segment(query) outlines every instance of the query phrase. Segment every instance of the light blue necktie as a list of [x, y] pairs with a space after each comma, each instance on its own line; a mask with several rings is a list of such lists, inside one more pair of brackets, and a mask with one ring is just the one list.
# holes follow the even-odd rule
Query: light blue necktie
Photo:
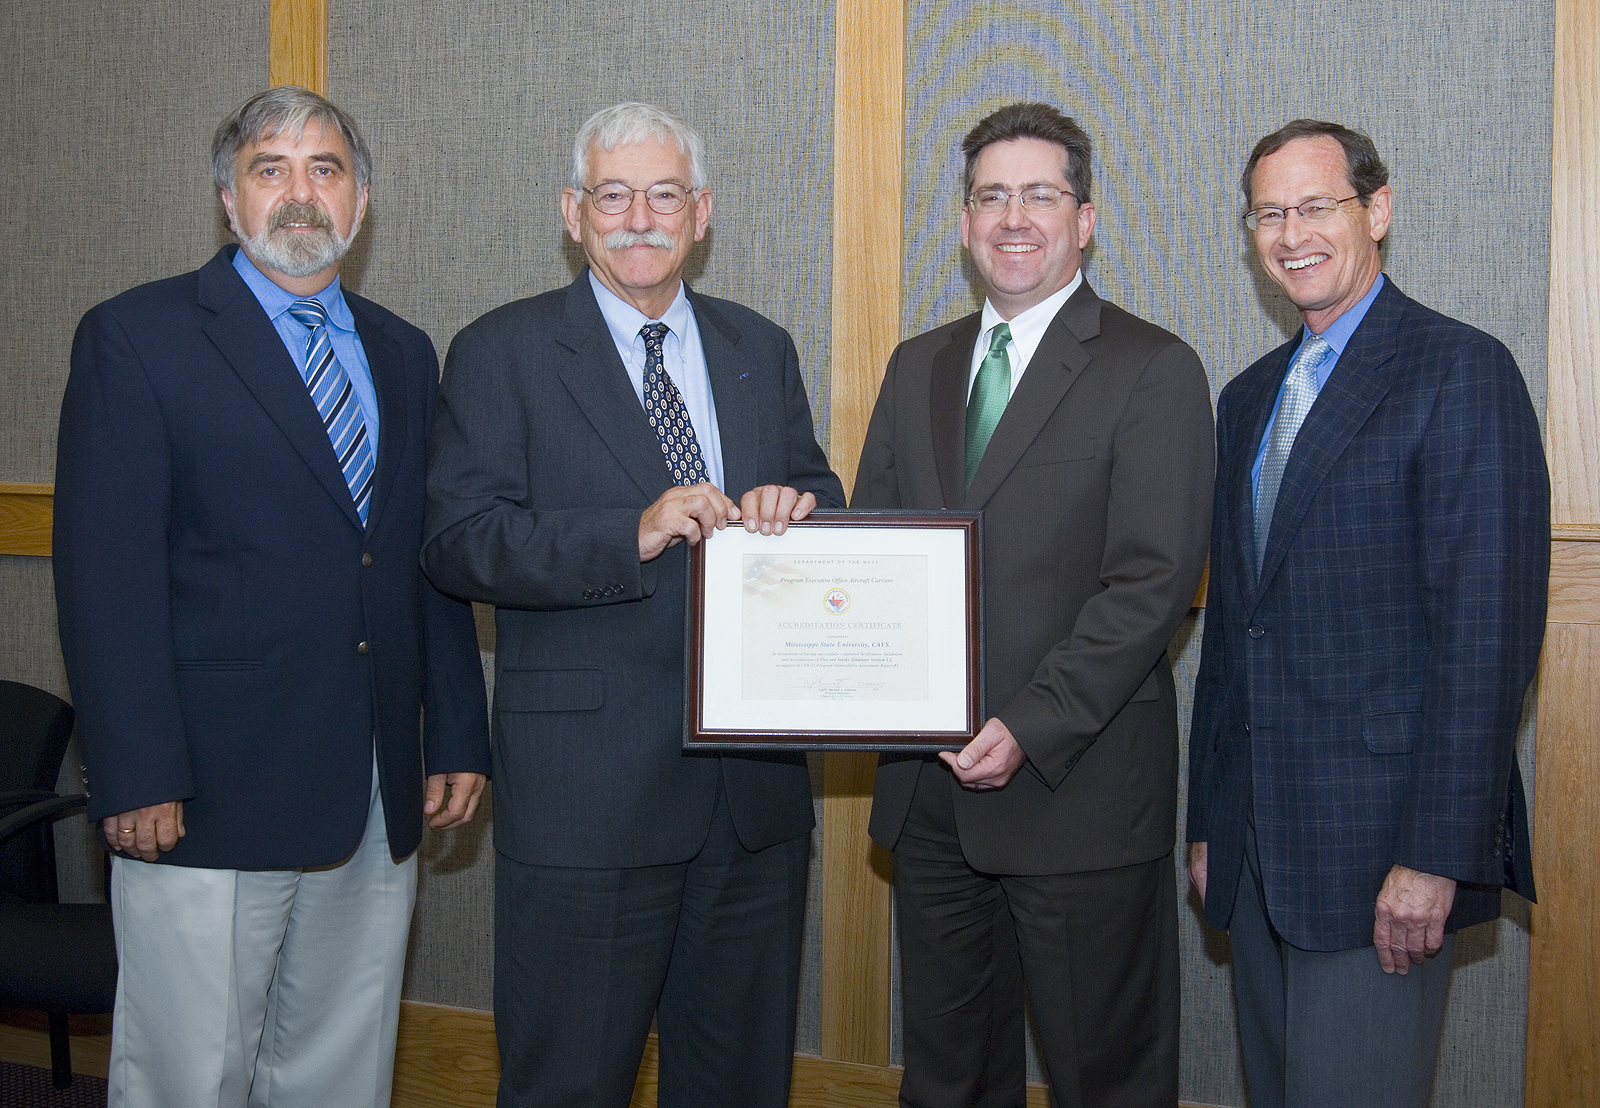
[[981, 362], [968, 404], [966, 426], [965, 481], [969, 489], [996, 427], [1009, 401], [1011, 393], [1011, 368], [1006, 348], [1011, 339], [1009, 325], [1003, 322], [996, 325], [992, 333], [990, 348]]
[[326, 310], [318, 300], [309, 298], [296, 301], [288, 310], [293, 317], [310, 329], [303, 376], [310, 395], [321, 417], [361, 520], [366, 523], [375, 468], [374, 456], [361, 408], [348, 375], [335, 356], [328, 331]]
[[1331, 350], [1330, 344], [1320, 336], [1312, 334], [1302, 345], [1288, 371], [1278, 411], [1261, 465], [1254, 504], [1256, 566], [1260, 571], [1284, 471], [1297, 434], [1319, 391], [1316, 371]]
[[661, 443], [664, 457], [676, 485], [689, 485], [709, 480], [699, 444], [680, 393], [663, 368], [663, 342], [670, 329], [665, 323], [646, 323], [639, 332], [645, 343], [646, 357], [643, 379], [643, 400], [647, 416]]

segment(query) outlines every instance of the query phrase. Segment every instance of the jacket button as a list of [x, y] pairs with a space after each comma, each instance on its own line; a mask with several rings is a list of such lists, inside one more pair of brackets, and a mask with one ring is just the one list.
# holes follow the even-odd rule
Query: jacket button
[[1258, 639], [1264, 636], [1265, 632], [1264, 628], [1258, 624], [1252, 624], [1248, 629], [1248, 633], [1251, 638]]
[[373, 558], [370, 552], [362, 554], [361, 563], [363, 567], [371, 567], [373, 564]]
[[584, 599], [593, 599], [593, 590], [587, 589], [582, 590], [582, 595]]
[[357, 651], [359, 655], [369, 655], [369, 644], [365, 640], [357, 644]]

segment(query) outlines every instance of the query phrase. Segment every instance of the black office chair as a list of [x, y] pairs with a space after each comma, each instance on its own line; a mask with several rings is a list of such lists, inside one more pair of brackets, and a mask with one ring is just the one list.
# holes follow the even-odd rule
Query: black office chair
[[67, 1015], [110, 1012], [114, 1004], [117, 967], [110, 908], [105, 904], [59, 904], [53, 821], [88, 803], [85, 795], [59, 796], [53, 791], [75, 718], [71, 706], [49, 693], [18, 682], [0, 681], [0, 1004], [44, 1010], [48, 1016], [54, 1086], [65, 1089], [72, 1081]]

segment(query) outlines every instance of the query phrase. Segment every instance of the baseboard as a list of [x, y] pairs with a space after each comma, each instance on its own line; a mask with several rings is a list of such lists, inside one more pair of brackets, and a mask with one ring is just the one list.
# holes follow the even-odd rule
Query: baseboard
[[[407, 1001], [401, 1004], [392, 1108], [493, 1108], [500, 1069], [492, 1012]], [[790, 1108], [896, 1108], [901, 1069], [833, 1061], [803, 1054], [795, 1057]], [[47, 1068], [50, 1062], [47, 1026], [43, 1013], [0, 1007], [0, 1060]], [[71, 1017], [73, 1072], [105, 1078], [110, 1050], [110, 1016], [104, 1016]], [[655, 1108], [658, 1044], [651, 1034], [643, 1057], [631, 1108]], [[1049, 1108], [1045, 1086], [1028, 1086], [1027, 1108]]]
[[[44, 1013], [26, 1009], [0, 1008], [0, 1060], [43, 1068], [51, 1067], [47, 1020]], [[104, 1079], [108, 1072], [111, 1020], [109, 1015], [69, 1016], [72, 1072]]]

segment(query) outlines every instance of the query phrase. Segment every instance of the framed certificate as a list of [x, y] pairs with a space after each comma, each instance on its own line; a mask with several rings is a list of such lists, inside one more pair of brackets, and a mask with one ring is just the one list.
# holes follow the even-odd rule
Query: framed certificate
[[816, 511], [778, 536], [751, 534], [732, 524], [691, 549], [688, 606], [685, 747], [691, 749], [928, 751], [961, 748], [982, 727], [981, 519], [975, 512]]

